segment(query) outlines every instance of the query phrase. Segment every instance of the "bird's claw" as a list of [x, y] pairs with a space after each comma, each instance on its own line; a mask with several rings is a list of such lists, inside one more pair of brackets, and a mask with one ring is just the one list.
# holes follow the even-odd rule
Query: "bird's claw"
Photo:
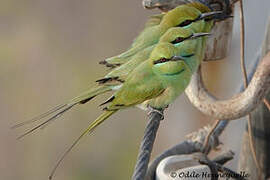
[[162, 117], [159, 119], [163, 120], [164, 119], [164, 115], [163, 111], [165, 110], [161, 109], [157, 109], [149, 106], [149, 108], [148, 106], [149, 112], [146, 114], [149, 116], [151, 116], [152, 113], [156, 113], [160, 115]]

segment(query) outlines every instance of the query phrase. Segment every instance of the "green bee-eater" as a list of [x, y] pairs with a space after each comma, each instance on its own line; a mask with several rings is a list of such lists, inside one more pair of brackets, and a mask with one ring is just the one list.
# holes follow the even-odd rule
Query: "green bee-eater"
[[[179, 6], [176, 8], [170, 11], [164, 15], [163, 14], [159, 16], [155, 17], [154, 23], [151, 23], [152, 22], [151, 18], [150, 20], [151, 27], [146, 27], [133, 42], [131, 48], [125, 52], [117, 56], [112, 57], [100, 62], [101, 64], [105, 64], [110, 67], [114, 67], [122, 64], [128, 61], [138, 52], [144, 49], [157, 43], [162, 35], [171, 27], [183, 27], [188, 25], [194, 22], [209, 18], [209, 17], [213, 17], [218, 14], [222, 14], [223, 13], [218, 11], [216, 12], [210, 12], [210, 9], [206, 6], [202, 4], [197, 2], [193, 2], [188, 4]], [[160, 18], [160, 22], [158, 25], [157, 23]]]
[[[175, 27], [171, 28], [160, 38], [159, 42], [169, 42], [176, 45], [175, 46], [180, 49], [183, 46], [185, 46], [184, 50], [185, 49], [192, 49], [196, 48], [201, 51], [197, 54], [203, 55], [204, 48], [206, 39], [205, 38], [201, 39], [201, 38], [196, 41], [187, 41], [187, 40], [196, 38], [204, 35], [208, 35], [207, 32], [210, 32], [212, 27], [213, 27], [213, 21], [209, 21], [201, 20], [181, 28], [179, 27]], [[116, 68], [105, 76], [106, 77], [97, 81], [101, 84], [106, 84], [106, 83], [111, 85], [115, 84], [116, 87], [124, 81], [125, 81], [127, 75], [136, 67], [142, 62], [149, 58], [151, 52], [156, 45], [152, 45], [134, 55], [129, 61], [120, 66]], [[204, 45], [200, 47], [195, 46], [194, 43], [200, 44]], [[202, 57], [198, 58], [202, 60]], [[197, 33], [197, 32], [201, 32], [202, 33]], [[203, 42], [201, 41], [204, 40]]]
[[57, 118], [77, 104], [84, 104], [96, 96], [111, 90], [116, 90], [115, 94], [101, 105], [110, 104], [104, 108], [105, 112], [92, 123], [90, 125], [72, 145], [66, 152], [58, 162], [53, 173], [67, 153], [73, 148], [84, 135], [91, 131], [118, 110], [133, 106], [139, 106], [144, 108], [164, 109], [170, 104], [184, 91], [188, 84], [192, 74], [197, 68], [203, 57], [206, 37], [202, 37], [208, 35], [213, 25], [212, 16], [216, 14], [220, 14], [220, 12], [210, 12], [209, 8], [199, 3], [191, 3], [189, 4], [180, 6], [166, 14], [157, 15], [151, 18], [147, 23], [145, 29], [134, 42], [130, 50], [118, 56], [106, 60], [106, 64], [123, 64], [105, 76], [105, 78], [98, 80], [98, 85], [79, 96], [29, 121], [19, 124], [13, 127], [18, 127], [31, 122], [34, 122], [45, 117], [52, 115], [52, 117], [32, 129], [18, 138], [23, 137], [28, 134], [45, 125], [52, 120]]
[[[108, 74], [104, 78], [97, 80], [98, 84], [94, 87], [81, 94], [81, 95], [70, 100], [66, 103], [58, 106], [45, 113], [38, 116], [28, 121], [18, 124], [13, 127], [19, 127], [25, 124], [31, 123], [48, 116], [54, 114], [56, 114], [46, 121], [49, 121], [58, 117], [62, 114], [70, 109], [75, 105], [80, 104], [84, 104], [96, 96], [112, 90], [117, 90], [125, 81], [129, 73], [143, 62], [148, 59], [152, 51], [156, 45], [147, 48], [141, 51], [134, 56], [131, 60], [117, 68]], [[161, 37], [160, 42], [165, 42], [172, 43], [178, 50], [178, 54], [189, 54], [189, 52], [193, 52], [195, 48], [201, 48], [199, 47], [201, 40], [202, 36], [210, 35], [207, 33], [193, 33], [192, 29], [203, 30], [204, 23], [197, 22], [192, 24], [193, 28], [172, 28]], [[196, 62], [188, 62], [193, 64]]]
[[[159, 42], [170, 42], [174, 44], [179, 48], [181, 48], [181, 44], [183, 44], [182, 42], [187, 40], [189, 39], [193, 39], [202, 35], [208, 35], [204, 33], [210, 32], [212, 27], [213, 27], [213, 21], [210, 21], [200, 20], [183, 27], [175, 27], [171, 28], [160, 38]], [[142, 62], [149, 58], [151, 52], [156, 45], [153, 45], [141, 51], [140, 51], [130, 58], [131, 59], [122, 65], [116, 68], [105, 76], [106, 77], [96, 81], [100, 83], [101, 84], [106, 85], [110, 85], [112, 89], [113, 89], [123, 82], [124, 82], [127, 75], [136, 67]], [[196, 47], [192, 45], [191, 45], [188, 47]], [[205, 50], [201, 47], [201, 51]], [[202, 33], [197, 33], [197, 32], [201, 32]], [[195, 43], [197, 42], [192, 42]]]
[[[160, 39], [159, 42], [169, 42], [173, 44], [175, 44], [176, 47], [181, 48], [183, 44], [188, 44], [190, 41], [187, 40], [192, 40], [196, 39], [201, 36], [210, 35], [205, 32], [210, 32], [211, 28], [206, 28], [209, 23], [205, 23], [204, 21], [198, 21], [200, 22], [193, 23], [188, 27], [190, 28], [172, 28], [167, 31]], [[116, 80], [119, 82], [117, 83], [124, 81], [126, 77], [130, 72], [131, 71], [141, 63], [149, 58], [151, 52], [156, 45], [152, 45], [134, 55], [129, 61], [120, 66], [116, 68], [105, 76], [106, 77], [98, 81], [98, 82], [103, 83], [110, 80]], [[188, 46], [192, 48], [193, 45]], [[196, 41], [193, 41], [193, 43], [196, 43]], [[185, 43], [181, 43], [184, 42], [188, 41]], [[186, 49], [188, 48], [187, 46]]]
[[[118, 91], [108, 100], [104, 103], [102, 105], [109, 103], [111, 104], [103, 109], [106, 111], [90, 125], [87, 129], [75, 142], [67, 151], [68, 153], [82, 137], [114, 113], [120, 109], [126, 108], [132, 106], [139, 105], [145, 108], [149, 106], [156, 109], [162, 109], [166, 107], [171, 103], [182, 93], [189, 83], [192, 73], [197, 66], [198, 65], [191, 62], [199, 62], [200, 60], [196, 59], [201, 56], [196, 54], [198, 51], [197, 39], [187, 38], [193, 36], [195, 37], [193, 33], [187, 29], [182, 29], [181, 33], [185, 35], [185, 38], [179, 36], [171, 42], [162, 42], [158, 43], [151, 53], [150, 58], [142, 63], [131, 72], [120, 86]], [[53, 112], [60, 110], [56, 115], [32, 129], [21, 136], [22, 137], [32, 132], [52, 120], [56, 118], [76, 104], [80, 103], [84, 103], [91, 98], [82, 96], [83, 100], [81, 98], [76, 98], [71, 101], [72, 103], [61, 105], [37, 118], [42, 118]], [[180, 32], [181, 28], [175, 28], [168, 32], [175, 31]], [[183, 44], [180, 49], [181, 43], [185, 43], [186, 45]], [[63, 157], [62, 157], [58, 164], [62, 161]], [[182, 40], [186, 38], [186, 41]]]
[[104, 108], [105, 112], [94, 121], [90, 125], [78, 138], [63, 155], [57, 164], [53, 171], [54, 172], [57, 167], [70, 150], [74, 147], [83, 136], [93, 131], [96, 127], [113, 114], [119, 110], [129, 107], [138, 105], [141, 107], [145, 108], [149, 107], [160, 110], [167, 107], [170, 104], [183, 92], [188, 85], [192, 75], [192, 67], [186, 62], [190, 61], [194, 61], [193, 58], [198, 58], [195, 55], [195, 51], [190, 54], [185, 54], [182, 56], [176, 56], [179, 50], [172, 43], [159, 43], [152, 52], [149, 59], [142, 63], [129, 74], [126, 80], [115, 94], [105, 102], [100, 105], [110, 104]]

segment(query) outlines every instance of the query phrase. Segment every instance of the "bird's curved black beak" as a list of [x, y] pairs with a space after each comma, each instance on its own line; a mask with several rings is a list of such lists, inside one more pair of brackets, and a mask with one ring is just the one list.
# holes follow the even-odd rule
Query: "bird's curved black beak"
[[184, 58], [181, 56], [174, 56], [169, 60], [172, 61], [182, 61], [180, 60], [184, 61]]
[[193, 39], [194, 37], [194, 39], [197, 38], [207, 36], [213, 35], [210, 33], [206, 33], [202, 32], [200, 33], [193, 33], [191, 37], [189, 38]]
[[199, 16], [198, 20], [209, 19], [214, 19], [215, 16], [223, 14], [223, 11], [213, 11], [211, 12], [203, 13]]

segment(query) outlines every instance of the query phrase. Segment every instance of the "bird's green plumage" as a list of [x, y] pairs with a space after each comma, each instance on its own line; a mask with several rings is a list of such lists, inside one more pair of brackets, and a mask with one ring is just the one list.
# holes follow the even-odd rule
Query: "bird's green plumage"
[[109, 85], [99, 85], [86, 91], [77, 97], [74, 98], [70, 100], [68, 104], [75, 104], [79, 103], [83, 104], [87, 102], [87, 100], [90, 100], [96, 96], [100, 94], [102, 94], [106, 92], [111, 91], [112, 87]]
[[92, 123], [89, 126], [73, 144], [64, 155], [57, 164], [56, 168], [64, 157], [77, 143], [84, 135], [91, 131], [120, 109], [126, 108], [131, 106], [140, 105], [144, 107], [150, 106], [157, 109], [163, 109], [173, 102], [185, 89], [188, 85], [193, 72], [197, 69], [204, 55], [204, 51], [207, 37], [195, 36], [196, 33], [210, 32], [214, 22], [211, 20], [197, 19], [204, 12], [210, 12], [209, 8], [199, 3], [191, 3], [186, 5], [182, 5], [164, 14], [157, 15], [150, 18], [141, 34], [136, 39], [129, 50], [117, 56], [107, 59], [107, 63], [114, 64], [122, 64], [121, 66], [114, 69], [103, 78], [97, 81], [97, 85], [75, 98], [29, 121], [19, 124], [15, 128], [38, 120], [52, 115], [52, 117], [25, 133], [20, 138], [45, 125], [52, 120], [57, 118], [77, 104], [84, 104], [96, 96], [112, 90], [116, 90], [112, 97], [103, 104], [106, 104], [106, 111]]
[[[160, 24], [158, 24], [158, 20], [155, 21], [155, 23], [148, 23], [153, 25], [152, 26], [145, 28], [134, 41], [131, 48], [125, 52], [117, 56], [109, 58], [105, 60], [108, 64], [122, 64], [125, 62], [129, 61], [133, 55], [145, 48], [155, 44], [159, 41], [159, 39], [169, 28], [178, 26], [182, 23], [188, 20], [192, 21], [198, 18], [202, 12], [209, 12], [210, 10], [209, 8], [199, 3], [189, 3], [191, 4], [179, 6], [174, 9], [170, 11], [160, 18]], [[196, 9], [195, 7], [199, 8], [200, 10]]]
[[106, 109], [110, 110], [120, 109], [136, 105], [147, 102], [146, 104], [151, 106], [151, 107], [160, 109], [165, 107], [175, 99], [185, 88], [187, 86], [192, 73], [187, 64], [183, 60], [175, 61], [170, 61], [162, 63], [156, 64], [154, 62], [163, 58], [166, 59], [170, 59], [178, 53], [176, 48], [170, 43], [159, 43], [153, 50], [149, 59], [141, 64], [130, 73], [122, 87], [115, 93], [114, 98], [110, 105]]
[[[169, 29], [159, 40], [159, 42], [171, 42], [178, 38], [178, 37], [187, 38], [193, 34], [191, 33], [202, 32], [209, 32], [211, 29], [213, 24], [212, 21], [205, 22], [204, 20], [200, 20], [202, 21], [195, 22], [190, 25], [187, 27], [174, 27]], [[132, 56], [131, 59], [122, 65], [116, 68], [105, 76], [106, 78], [113, 77], [118, 77], [124, 81], [129, 73], [136, 67], [141, 63], [148, 59], [153, 49], [156, 45], [151, 45], [153, 46], [148, 47]], [[193, 51], [193, 49], [198, 47], [192, 45], [198, 41], [201, 43], [205, 44], [206, 40], [206, 37], [202, 37], [195, 40], [189, 40], [182, 42], [177, 45], [174, 45], [180, 48], [186, 45], [185, 51], [189, 51], [187, 50]], [[200, 54], [204, 54], [201, 52], [204, 50], [200, 50]], [[200, 48], [199, 45], [198, 48]]]
[[[149, 20], [146, 28], [151, 30], [145, 30], [145, 33], [152, 33], [153, 28], [162, 27], [166, 27], [167, 31], [160, 37], [155, 39], [161, 43], [167, 43], [168, 46], [174, 46], [174, 55], [181, 55], [185, 56], [194, 53], [193, 57], [189, 57], [185, 64], [190, 67], [191, 72], [194, 72], [203, 57], [203, 51], [205, 44], [206, 37], [195, 38], [188, 39], [193, 33], [202, 32], [209, 32], [213, 25], [212, 21], [205, 21], [204, 19], [196, 21], [182, 27], [173, 27], [187, 20], [194, 20], [199, 16], [201, 12], [208, 11], [208, 9], [199, 11], [193, 7], [189, 7], [187, 4], [183, 6], [180, 6], [164, 15], [156, 16]], [[57, 108], [47, 112], [29, 121], [29, 123], [45, 117], [51, 114], [55, 113], [52, 119], [56, 118], [77, 104], [84, 104], [96, 96], [112, 90], [116, 90], [120, 88], [124, 82], [125, 87], [129, 86], [135, 90], [141, 87], [142, 83], [132, 84], [130, 80], [133, 78], [140, 80], [147, 80], [147, 83], [155, 85], [154, 88], [149, 87], [145, 88], [144, 96], [137, 96], [141, 98], [133, 102], [125, 103], [129, 106], [143, 101], [143, 98], [152, 98], [162, 91], [166, 91], [161, 86], [158, 81], [163, 79], [155, 79], [156, 76], [150, 76], [151, 71], [145, 70], [146, 66], [140, 66], [148, 59], [152, 51], [156, 48], [157, 44], [148, 45], [154, 43], [152, 41], [143, 49], [130, 58], [131, 60], [110, 72], [102, 79], [97, 81], [99, 82], [95, 87], [90, 89], [79, 96], [61, 105], [61, 108]], [[161, 71], [162, 70], [170, 69], [171, 72], [166, 72], [167, 76], [174, 74], [175, 75], [180, 72], [174, 72], [174, 68], [178, 68], [177, 64], [181, 62], [169, 62], [163, 65], [157, 65]], [[180, 37], [186, 40], [172, 45], [171, 43]], [[136, 42], [141, 43], [139, 39], [144, 36], [140, 35], [138, 40], [134, 41], [136, 47]], [[137, 74], [133, 77], [130, 77], [130, 74]], [[169, 22], [165, 22], [166, 18]], [[135, 73], [140, 71], [142, 73]], [[130, 79], [127, 79], [128, 75]]]

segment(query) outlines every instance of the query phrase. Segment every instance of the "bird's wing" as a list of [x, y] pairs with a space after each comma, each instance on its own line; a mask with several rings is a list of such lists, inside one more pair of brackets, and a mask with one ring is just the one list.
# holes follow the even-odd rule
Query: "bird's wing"
[[139, 52], [133, 56], [132, 57], [129, 61], [122, 65], [116, 68], [112, 71], [106, 75], [106, 78], [115, 77], [117, 77], [122, 80], [125, 81], [129, 73], [137, 67], [142, 63], [148, 59], [150, 54], [152, 51], [154, 47], [155, 46], [151, 46]]
[[146, 62], [142, 64], [131, 73], [123, 85], [108, 102], [111, 102], [111, 105], [110, 105], [106, 108], [110, 110], [120, 109], [126, 107], [135, 105], [140, 104], [145, 101], [153, 98], [156, 97], [161, 94], [164, 90], [164, 88], [162, 82], [157, 75], [154, 74], [150, 66], [148, 66], [147, 62]]
[[[117, 66], [125, 63], [126, 62], [130, 61], [135, 54], [144, 47], [145, 44], [144, 40], [149, 36], [151, 36], [156, 29], [156, 26], [160, 24], [161, 21], [165, 14], [158, 14], [150, 17], [148, 21], [146, 22], [144, 30], [139, 33], [139, 34], [133, 41], [130, 48], [125, 52], [119, 55], [108, 58], [104, 61], [102, 61], [99, 63], [107, 65], [109, 67], [117, 67]], [[157, 42], [158, 40], [158, 38], [154, 37], [149, 40], [151, 41], [149, 46], [155, 44], [155, 38]]]
[[153, 15], [149, 17], [149, 18], [145, 24], [144, 30], [140, 32], [141, 33], [137, 36], [138, 37], [134, 39], [133, 42], [131, 46], [131, 48], [137, 46], [141, 41], [142, 36], [144, 35], [147, 30], [148, 32], [148, 29], [153, 27], [159, 25], [163, 18], [165, 14], [155, 14], [157, 15]]
[[145, 28], [147, 28], [157, 25], [159, 25], [161, 21], [165, 14], [158, 14], [150, 16], [146, 23], [145, 24]]

